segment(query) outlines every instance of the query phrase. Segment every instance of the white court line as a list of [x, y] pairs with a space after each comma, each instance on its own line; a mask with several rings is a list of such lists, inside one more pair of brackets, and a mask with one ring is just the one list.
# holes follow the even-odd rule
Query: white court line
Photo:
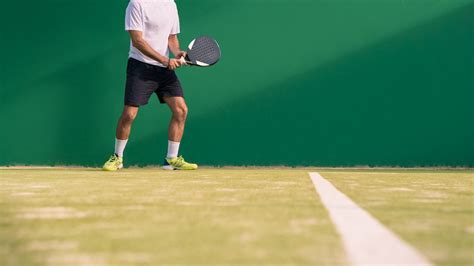
[[332, 185], [332, 184], [317, 173], [309, 173], [316, 190], [320, 196], [323, 204], [329, 212], [331, 219], [335, 225], [338, 232], [342, 238], [344, 247], [351, 265], [358, 266], [383, 266], [430, 266], [432, 265], [425, 257], [383, 225], [366, 211], [360, 207], [349, 198]]

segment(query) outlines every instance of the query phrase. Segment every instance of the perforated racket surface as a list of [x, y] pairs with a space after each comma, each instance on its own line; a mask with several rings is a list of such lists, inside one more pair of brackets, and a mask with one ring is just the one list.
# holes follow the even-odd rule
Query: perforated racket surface
[[214, 65], [220, 60], [221, 56], [221, 50], [217, 41], [210, 37], [206, 36], [202, 36], [197, 38], [191, 42], [188, 48], [187, 55], [186, 57], [180, 60], [185, 61], [188, 65], [192, 65], [204, 67], [208, 67]]

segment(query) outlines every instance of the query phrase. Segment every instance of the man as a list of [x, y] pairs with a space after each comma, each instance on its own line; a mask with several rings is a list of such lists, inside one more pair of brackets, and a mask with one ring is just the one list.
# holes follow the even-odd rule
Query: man
[[[168, 131], [168, 151], [163, 168], [169, 170], [194, 170], [199, 167], [195, 164], [187, 163], [178, 153], [180, 144], [184, 130], [187, 113], [187, 106], [183, 97], [183, 91], [179, 80], [174, 71], [183, 65], [179, 59], [187, 54], [181, 51], [177, 35], [181, 32], [178, 13], [174, 0], [131, 0], [126, 11], [126, 30], [130, 33], [131, 43], [127, 68], [127, 77], [124, 101], [125, 105], [117, 126], [116, 133], [115, 152], [104, 165], [103, 170], [114, 171], [123, 167], [123, 153], [129, 137], [132, 124], [138, 112], [140, 106], [146, 105], [152, 94], [156, 93], [161, 104], [166, 103], [172, 111], [172, 115]], [[169, 59], [169, 50], [174, 54], [174, 59]]]

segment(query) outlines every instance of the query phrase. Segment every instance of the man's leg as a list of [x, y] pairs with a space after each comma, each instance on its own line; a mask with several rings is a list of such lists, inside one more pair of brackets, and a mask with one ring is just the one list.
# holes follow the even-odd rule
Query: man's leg
[[131, 106], [125, 105], [122, 113], [119, 119], [118, 124], [116, 130], [116, 137], [115, 154], [120, 157], [123, 157], [123, 153], [131, 131], [131, 127], [135, 118], [136, 118], [139, 108], [135, 106]]
[[188, 109], [186, 104], [184, 98], [180, 97], [164, 97], [164, 99], [167, 104], [172, 112], [171, 120], [169, 125], [168, 136], [170, 141], [180, 142], [182, 138], [184, 132], [186, 117], [187, 117]]
[[172, 112], [172, 116], [169, 124], [168, 133], [168, 151], [167, 158], [174, 158], [178, 156], [179, 148], [180, 143], [184, 132], [185, 124], [188, 110], [184, 98], [180, 97], [164, 97], [164, 99], [167, 104]]
[[119, 119], [118, 124], [116, 129], [115, 152], [105, 164], [104, 163], [103, 170], [114, 171], [123, 167], [123, 158], [122, 160], [124, 150], [128, 141], [131, 129], [132, 124], [138, 112], [138, 107], [125, 105], [122, 113]]
[[131, 130], [131, 128], [132, 124], [136, 117], [139, 109], [139, 107], [125, 105], [122, 113], [119, 119], [118, 124], [116, 130], [116, 138], [122, 140], [128, 140]]
[[179, 148], [182, 137], [183, 136], [188, 109], [183, 97], [164, 97], [163, 99], [167, 104], [172, 112], [172, 116], [170, 122], [168, 130], [168, 151], [166, 161], [169, 165], [164, 166], [165, 169], [173, 169], [192, 170], [197, 169], [198, 166], [196, 164], [192, 164], [185, 162], [183, 158], [178, 158]]

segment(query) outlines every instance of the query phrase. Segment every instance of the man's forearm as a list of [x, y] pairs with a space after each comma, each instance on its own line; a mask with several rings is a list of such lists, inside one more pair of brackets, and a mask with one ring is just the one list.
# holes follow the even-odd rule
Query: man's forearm
[[168, 39], [168, 45], [171, 52], [176, 56], [177, 55], [181, 52], [180, 45], [177, 35], [171, 35]]
[[162, 55], [152, 48], [145, 40], [141, 39], [139, 40], [134, 40], [132, 43], [135, 48], [136, 48], [145, 55], [151, 58], [160, 62], [164, 65], [167, 66], [169, 61], [168, 57]]

